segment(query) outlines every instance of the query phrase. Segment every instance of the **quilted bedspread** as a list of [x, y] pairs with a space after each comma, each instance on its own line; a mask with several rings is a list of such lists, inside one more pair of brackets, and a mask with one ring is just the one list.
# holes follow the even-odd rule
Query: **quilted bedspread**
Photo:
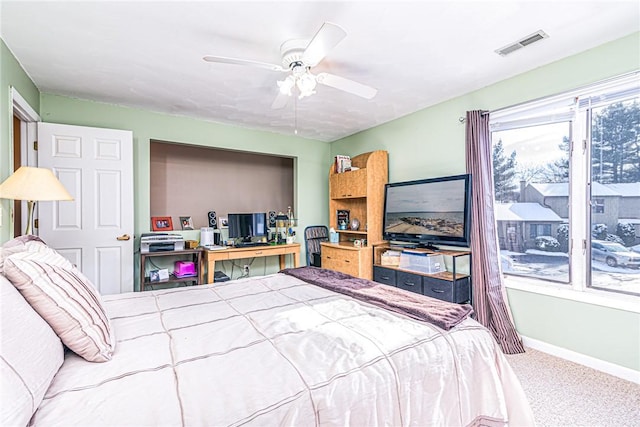
[[448, 331], [279, 273], [268, 276], [201, 286], [103, 297], [118, 342], [112, 361], [91, 364], [70, 352], [30, 423], [34, 425], [189, 426], [291, 425], [304, 426], [335, 425], [370, 426], [400, 426], [533, 425], [532, 413], [519, 383], [489, 332], [470, 318]]

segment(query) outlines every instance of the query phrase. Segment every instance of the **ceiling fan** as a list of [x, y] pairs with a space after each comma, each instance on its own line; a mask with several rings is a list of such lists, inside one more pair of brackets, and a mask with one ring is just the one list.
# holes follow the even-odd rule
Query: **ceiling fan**
[[279, 92], [272, 105], [274, 109], [283, 108], [296, 88], [300, 99], [313, 94], [318, 83], [359, 96], [366, 99], [371, 99], [377, 94], [377, 89], [340, 76], [324, 72], [316, 74], [311, 73], [311, 69], [324, 59], [328, 52], [332, 49], [346, 37], [346, 32], [339, 26], [326, 21], [310, 41], [302, 40], [288, 40], [281, 45], [282, 65], [273, 64], [257, 61], [217, 56], [203, 56], [204, 61], [249, 66], [289, 73], [283, 81], [277, 81]]

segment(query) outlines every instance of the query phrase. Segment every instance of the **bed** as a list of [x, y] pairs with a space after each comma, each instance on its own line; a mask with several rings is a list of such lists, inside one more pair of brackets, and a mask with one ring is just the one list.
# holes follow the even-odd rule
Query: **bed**
[[[448, 330], [393, 307], [384, 309], [375, 299], [367, 300], [303, 280], [301, 275], [314, 267], [287, 270], [276, 274], [209, 285], [95, 297], [106, 317], [105, 324], [112, 338], [109, 356], [103, 349], [95, 353], [106, 360], [91, 361], [54, 342], [62, 332], [54, 331], [36, 313], [27, 291], [18, 288], [5, 251], [4, 274], [0, 276], [2, 312], [2, 425], [217, 426], [264, 425], [442, 426], [509, 425], [534, 425], [531, 411], [518, 380], [488, 330], [466, 315]], [[21, 412], [7, 404], [9, 397], [16, 397], [32, 384]]]

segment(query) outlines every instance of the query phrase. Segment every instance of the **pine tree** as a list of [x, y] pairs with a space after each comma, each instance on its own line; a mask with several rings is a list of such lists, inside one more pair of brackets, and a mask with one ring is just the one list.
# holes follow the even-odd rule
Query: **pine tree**
[[493, 172], [495, 200], [499, 202], [505, 202], [514, 201], [515, 197], [515, 192], [517, 185], [515, 181], [516, 169], [516, 153], [515, 149], [509, 156], [505, 156], [502, 140], [499, 140], [493, 147]]
[[559, 148], [566, 154], [561, 158], [549, 163], [545, 166], [544, 177], [544, 182], [555, 183], [565, 183], [569, 182], [569, 159], [570, 141], [567, 136], [563, 136], [562, 143], [559, 144]]
[[611, 104], [594, 115], [592, 121], [592, 180], [603, 184], [640, 182], [640, 106], [636, 100], [632, 102]]

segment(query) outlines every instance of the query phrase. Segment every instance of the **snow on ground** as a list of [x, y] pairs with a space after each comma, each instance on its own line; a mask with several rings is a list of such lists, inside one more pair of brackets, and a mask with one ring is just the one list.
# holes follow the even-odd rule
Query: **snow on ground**
[[553, 257], [561, 257], [568, 258], [568, 254], [567, 253], [559, 252], [549, 252], [540, 250], [532, 249], [528, 249], [527, 251], [526, 249], [526, 254], [535, 255], [539, 255]]
[[[501, 250], [500, 253], [503, 272], [537, 278], [546, 279], [568, 283], [569, 277], [569, 262], [567, 253], [555, 252], [548, 252], [530, 249], [523, 253]], [[592, 283], [593, 287], [640, 294], [640, 270], [621, 267], [611, 267], [603, 262], [592, 260]]]

